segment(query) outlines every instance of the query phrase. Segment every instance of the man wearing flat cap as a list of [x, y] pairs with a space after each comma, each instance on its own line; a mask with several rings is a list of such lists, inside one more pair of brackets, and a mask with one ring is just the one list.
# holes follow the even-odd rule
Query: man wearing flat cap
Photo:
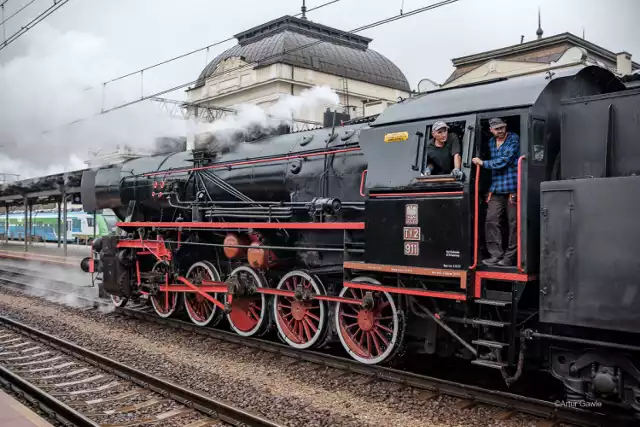
[[460, 169], [461, 165], [461, 145], [458, 136], [454, 133], [449, 133], [449, 127], [444, 121], [438, 121], [432, 125], [432, 137], [427, 143], [427, 163], [424, 175], [437, 175], [450, 174], [460, 180], [464, 175]]
[[[478, 158], [472, 158], [473, 163], [480, 167], [492, 170], [492, 184], [489, 191], [485, 233], [487, 248], [491, 258], [483, 260], [483, 264], [491, 266], [496, 265], [506, 267], [515, 265], [517, 250], [517, 211], [516, 206], [517, 184], [517, 165], [520, 152], [520, 146], [518, 134], [507, 132], [507, 124], [500, 118], [494, 118], [489, 121], [490, 132], [494, 135], [489, 141], [490, 159], [485, 161]], [[509, 240], [506, 253], [503, 249], [502, 240], [502, 221], [505, 216], [508, 220], [509, 232]]]

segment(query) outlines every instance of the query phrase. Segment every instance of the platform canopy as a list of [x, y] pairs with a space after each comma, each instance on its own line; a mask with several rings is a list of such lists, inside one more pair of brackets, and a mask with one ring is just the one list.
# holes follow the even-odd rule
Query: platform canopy
[[80, 188], [83, 170], [68, 172], [33, 178], [17, 181], [0, 185], [0, 206], [8, 207], [15, 206], [24, 206], [26, 197], [32, 203], [43, 204], [61, 201], [62, 193], [73, 196], [72, 203], [80, 203]]

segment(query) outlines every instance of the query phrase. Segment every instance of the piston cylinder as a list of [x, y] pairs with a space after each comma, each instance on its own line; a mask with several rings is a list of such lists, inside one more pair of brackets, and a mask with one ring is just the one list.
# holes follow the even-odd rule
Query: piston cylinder
[[244, 258], [247, 254], [247, 248], [236, 246], [245, 246], [249, 245], [250, 241], [248, 237], [244, 235], [235, 233], [228, 233], [224, 240], [224, 253], [226, 257], [232, 260]]

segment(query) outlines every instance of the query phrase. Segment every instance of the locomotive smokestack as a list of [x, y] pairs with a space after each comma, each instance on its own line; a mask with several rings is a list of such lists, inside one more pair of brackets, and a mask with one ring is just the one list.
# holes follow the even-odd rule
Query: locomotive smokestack
[[332, 127], [334, 123], [334, 113], [335, 115], [335, 123], [340, 124], [341, 122], [345, 122], [350, 120], [350, 115], [346, 113], [341, 113], [337, 111], [333, 112], [328, 107], [324, 114], [323, 121], [323, 127]]

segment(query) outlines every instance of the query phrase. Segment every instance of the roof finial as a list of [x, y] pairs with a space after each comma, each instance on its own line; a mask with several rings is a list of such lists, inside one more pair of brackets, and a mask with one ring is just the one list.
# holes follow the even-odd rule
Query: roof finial
[[536, 32], [538, 40], [542, 38], [543, 32], [542, 28], [541, 27], [541, 16], [540, 7], [538, 10], [538, 28]]
[[302, 15], [301, 19], [307, 19], [306, 14], [307, 9], [306, 7], [305, 0], [302, 1], [302, 5], [301, 12], [302, 10]]

